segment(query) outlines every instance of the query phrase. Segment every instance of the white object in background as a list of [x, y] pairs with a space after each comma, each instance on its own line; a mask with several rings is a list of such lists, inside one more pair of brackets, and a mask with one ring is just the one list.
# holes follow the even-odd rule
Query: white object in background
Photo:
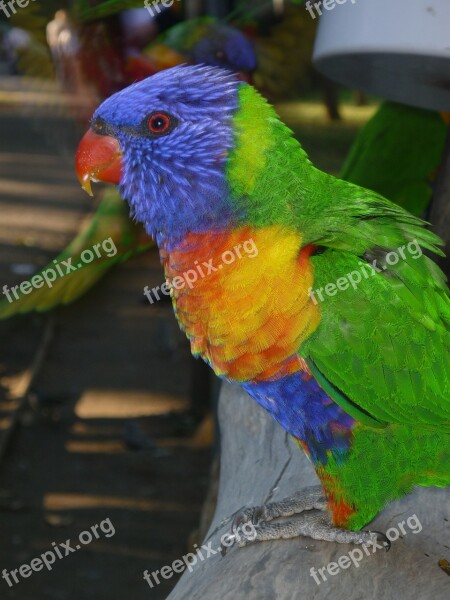
[[[313, 59], [318, 69], [330, 78], [347, 86], [378, 95], [388, 99], [433, 110], [450, 111], [450, 0], [339, 0], [325, 0], [320, 3], [322, 14], [316, 39]], [[328, 11], [322, 4], [329, 6]]]

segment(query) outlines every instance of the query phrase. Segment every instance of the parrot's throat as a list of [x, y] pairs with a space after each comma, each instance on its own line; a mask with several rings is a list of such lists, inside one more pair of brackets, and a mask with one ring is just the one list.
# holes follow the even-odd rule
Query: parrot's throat
[[172, 288], [176, 315], [191, 342], [193, 355], [199, 355], [209, 363], [217, 374], [239, 382], [280, 378], [302, 368], [296, 352], [316, 328], [320, 320], [319, 309], [308, 294], [314, 280], [310, 258], [311, 247], [302, 248], [300, 234], [277, 226], [256, 229], [248, 227], [222, 232], [188, 235], [176, 249], [161, 253], [167, 277]]

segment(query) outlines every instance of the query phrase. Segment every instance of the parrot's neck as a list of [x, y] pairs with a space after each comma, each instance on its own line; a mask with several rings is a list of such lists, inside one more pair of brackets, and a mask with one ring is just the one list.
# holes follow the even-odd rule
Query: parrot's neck
[[190, 340], [193, 354], [202, 356], [213, 368], [216, 374], [240, 382], [269, 378], [278, 378], [302, 368], [297, 353], [302, 343], [309, 337], [318, 325], [320, 317], [318, 307], [308, 294], [314, 280], [310, 257], [313, 247], [302, 247], [300, 233], [274, 226], [258, 229], [244, 227], [220, 233], [191, 234], [175, 249], [161, 252], [167, 278], [172, 286], [176, 315]]
[[239, 100], [237, 109], [232, 103], [227, 109], [229, 114], [235, 111], [234, 116], [217, 125], [215, 135], [208, 138], [193, 159], [190, 152], [177, 151], [172, 161], [143, 152], [141, 147], [131, 147], [124, 161], [125, 171], [121, 184], [121, 195], [129, 200], [132, 215], [144, 225], [148, 234], [156, 239], [160, 248], [170, 251], [178, 247], [191, 235], [204, 235], [207, 240], [210, 232], [227, 231], [248, 226], [260, 229], [279, 226], [285, 229], [299, 229], [304, 245], [319, 238], [316, 229], [323, 229], [322, 216], [326, 205], [333, 202], [333, 196], [330, 192], [330, 176], [316, 169], [310, 162], [306, 153], [287, 127], [279, 120], [273, 108], [249, 85], [240, 85], [238, 94]]

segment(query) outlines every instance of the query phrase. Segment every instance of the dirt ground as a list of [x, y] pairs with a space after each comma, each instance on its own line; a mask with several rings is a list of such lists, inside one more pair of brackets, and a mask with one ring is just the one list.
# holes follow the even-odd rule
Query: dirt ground
[[[6, 453], [0, 463], [0, 572], [10, 572], [51, 550], [70, 539], [72, 547], [81, 547], [25, 579], [18, 572], [19, 583], [0, 578], [0, 598], [23, 600], [164, 599], [176, 581], [172, 578], [151, 590], [143, 578], [143, 571], [160, 569], [189, 551], [189, 538], [197, 526], [208, 482], [211, 449], [191, 443], [188, 397], [191, 364], [187, 342], [179, 332], [169, 304], [150, 305], [143, 300], [143, 287], [160, 285], [163, 275], [154, 250], [114, 269], [94, 290], [70, 307], [63, 307], [49, 315], [27, 315], [0, 323], [0, 447], [8, 440], [21, 389], [46, 332], [52, 331], [47, 352]], [[48, 109], [45, 94], [34, 93], [32, 108], [14, 77], [1, 81], [0, 128], [0, 288], [18, 284], [55, 257], [79, 229], [82, 220], [92, 208], [92, 200], [81, 191], [74, 174], [73, 155], [80, 134], [66, 110]], [[91, 543], [79, 544], [79, 535], [102, 523]]]

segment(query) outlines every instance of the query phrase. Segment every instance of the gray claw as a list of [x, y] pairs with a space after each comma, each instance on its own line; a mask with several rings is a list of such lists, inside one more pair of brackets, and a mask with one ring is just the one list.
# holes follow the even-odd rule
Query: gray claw
[[229, 541], [233, 540], [233, 543], [230, 544], [226, 544], [226, 545], [222, 542], [220, 549], [221, 556], [223, 557], [226, 555], [228, 548], [232, 547], [236, 541], [236, 536], [233, 534], [226, 534], [224, 537]]
[[264, 515], [264, 507], [253, 507], [249, 508], [243, 509], [236, 514], [232, 522], [232, 531], [239, 529], [243, 525], [250, 522], [254, 525], [258, 524], [262, 519]]
[[241, 525], [251, 520], [251, 515], [249, 509], [245, 509], [241, 510], [234, 516], [231, 527], [232, 531], [239, 528]]
[[264, 521], [265, 515], [265, 508], [264, 506], [260, 506], [254, 508], [251, 521], [253, 525], [257, 525], [261, 522]]

